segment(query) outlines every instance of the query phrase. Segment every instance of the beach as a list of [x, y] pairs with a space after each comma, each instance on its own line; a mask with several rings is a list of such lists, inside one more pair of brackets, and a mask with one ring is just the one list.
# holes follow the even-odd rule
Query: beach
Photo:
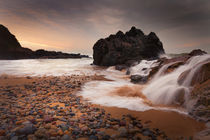
[[113, 1], [107, 0], [96, 1], [66, 0], [61, 1], [53, 0], [10, 0], [0, 1], [0, 131], [0, 140], [210, 140], [210, 52], [209, 11], [210, 2], [190, 0], [182, 1], [144, 1], [138, 0], [128, 1], [118, 0]]
[[[132, 111], [127, 109], [115, 107], [107, 107], [89, 103], [87, 100], [82, 98], [78, 93], [86, 82], [95, 81], [106, 81], [107, 79], [100, 75], [86, 76], [81, 75], [61, 76], [52, 76], [32, 77], [28, 76], [24, 77], [18, 76], [2, 75], [0, 78], [0, 97], [1, 125], [0, 132], [1, 138], [9, 139], [14, 138], [25, 138], [26, 134], [28, 139], [66, 139], [70, 138], [75, 139], [86, 139], [90, 138], [95, 139], [97, 138], [102, 139], [124, 139], [128, 138], [133, 139], [137, 139], [141, 137], [143, 139], [192, 139], [196, 133], [205, 129], [205, 124], [195, 120], [186, 115], [171, 111], [150, 110], [141, 112], [142, 111]], [[14, 135], [15, 133], [19, 135]]]

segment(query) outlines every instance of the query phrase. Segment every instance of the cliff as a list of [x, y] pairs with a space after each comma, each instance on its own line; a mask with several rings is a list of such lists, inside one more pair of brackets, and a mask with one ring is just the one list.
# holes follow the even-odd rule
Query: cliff
[[23, 48], [18, 41], [14, 35], [4, 26], [0, 24], [0, 59], [26, 59], [43, 58], [49, 58], [53, 59], [62, 58], [76, 58], [89, 57], [86, 55], [76, 54], [72, 54], [60, 52], [52, 51], [47, 51], [42, 49], [34, 51], [28, 48]]

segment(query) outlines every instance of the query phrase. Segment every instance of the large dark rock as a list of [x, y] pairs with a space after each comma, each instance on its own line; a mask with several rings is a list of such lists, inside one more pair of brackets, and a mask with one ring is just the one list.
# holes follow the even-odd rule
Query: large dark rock
[[10, 33], [8, 29], [4, 26], [0, 24], [0, 59], [20, 59], [24, 58], [33, 57], [33, 51], [27, 48], [20, 47], [22, 46], [20, 44], [14, 35]]
[[52, 51], [47, 51], [42, 49], [35, 51], [33, 51], [27, 48], [23, 48], [18, 41], [14, 35], [10, 33], [10, 31], [4, 26], [0, 24], [0, 59], [25, 59], [42, 58], [49, 58], [53, 59], [60, 58], [78, 58], [89, 57], [86, 55], [76, 54], [72, 54], [60, 52]]
[[143, 59], [154, 59], [158, 58], [159, 55], [165, 53], [161, 42], [154, 32], [152, 32], [148, 35], [146, 35], [139, 29], [134, 28], [136, 27], [132, 27], [129, 31], [124, 34], [124, 33], [120, 31], [115, 34], [117, 35], [111, 35], [107, 38], [105, 39], [101, 39], [96, 42], [93, 48], [93, 56], [94, 62], [92, 62], [96, 65], [107, 66], [111, 66], [120, 64], [124, 64], [128, 61], [132, 60], [136, 60], [137, 61]]

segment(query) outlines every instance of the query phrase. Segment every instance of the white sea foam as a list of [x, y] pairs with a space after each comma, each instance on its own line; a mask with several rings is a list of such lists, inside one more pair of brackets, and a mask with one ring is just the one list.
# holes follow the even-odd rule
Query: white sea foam
[[0, 75], [5, 74], [20, 76], [55, 76], [70, 75], [75, 74], [84, 75], [82, 74], [90, 75], [94, 74], [92, 67], [90, 64], [92, 63], [92, 59], [86, 58], [82, 59], [38, 59], [18, 60], [0, 60]]
[[150, 61], [142, 60], [139, 64], [130, 68], [130, 71], [131, 75], [138, 75], [147, 76], [150, 72], [152, 67], [154, 67], [158, 65], [159, 63], [158, 64], [157, 60]]
[[[179, 92], [181, 90], [185, 91], [185, 101], [187, 101], [188, 96], [190, 89], [190, 85], [192, 78], [195, 73], [203, 64], [208, 63], [210, 62], [210, 55], [203, 55], [201, 56], [197, 56], [190, 58], [186, 64], [181, 66], [172, 72], [168, 74], [163, 75], [161, 74], [163, 70], [167, 68], [171, 64], [163, 66], [156, 75], [155, 77], [143, 91], [143, 92], [147, 97], [150, 100], [154, 103], [157, 104], [171, 104], [174, 100]], [[188, 74], [183, 83], [182, 85], [178, 84], [178, 79], [179, 77], [182, 73], [188, 71], [186, 70], [190, 70], [189, 74]]]
[[[22, 60], [0, 60], [0, 75], [5, 74], [21, 76], [51, 76], [49, 75], [55, 76], [70, 75], [74, 74], [83, 75], [102, 75], [113, 81], [92, 81], [85, 84], [79, 94], [92, 103], [107, 106], [113, 106], [117, 107], [131, 109], [129, 110], [143, 111], [151, 109], [166, 110], [176, 111], [182, 113], [186, 113], [186, 111], [174, 108], [160, 107], [156, 106], [152, 106], [145, 104], [144, 100], [139, 96], [134, 97], [128, 96], [122, 96], [115, 94], [111, 94], [118, 88], [126, 86], [131, 89], [137, 86], [141, 86], [138, 88], [142, 88], [142, 85], [138, 85], [130, 83], [130, 79], [125, 74], [125, 72], [121, 72], [114, 69], [114, 67], [110, 67], [106, 69], [103, 69], [96, 66], [90, 65], [93, 60], [88, 58], [89, 59], [44, 59]], [[164, 75], [164, 70], [166, 70], [171, 64], [163, 66], [156, 75], [151, 81], [148, 85], [144, 85], [142, 93], [154, 104], [170, 104], [174, 99], [179, 91], [183, 89], [187, 92], [189, 91], [189, 83], [193, 74], [202, 66], [200, 62], [209, 61], [210, 55], [205, 55], [201, 56], [197, 56], [190, 59], [185, 65], [181, 66], [177, 69], [169, 74]], [[148, 75], [151, 70], [151, 67], [158, 65], [157, 60], [150, 61], [143, 60], [139, 64], [135, 66], [130, 69], [131, 74], [138, 74], [144, 76]], [[182, 85], [178, 85], [177, 80], [181, 73], [189, 69], [193, 69], [188, 75], [186, 79]]]
[[[138, 87], [139, 85], [139, 88], [133, 90], [133, 92], [140, 92], [138, 91], [134, 91], [140, 89], [141, 87], [145, 85], [140, 85], [132, 84], [129, 79], [130, 78], [123, 78], [125, 77], [125, 73], [124, 72], [120, 72], [114, 69], [114, 67], [111, 67], [105, 70], [104, 71], [105, 77], [110, 79], [114, 81], [92, 81], [85, 84], [79, 94], [80, 95], [82, 96], [90, 102], [95, 104], [99, 104], [105, 106], [111, 106], [130, 109], [128, 110], [143, 111], [153, 109], [157, 110], [174, 111], [184, 114], [186, 114], [186, 113], [185, 109], [181, 110], [174, 108], [160, 107], [150, 106], [144, 103], [144, 99], [140, 97], [136, 96], [136, 97], [125, 96], [121, 96], [116, 94], [114, 94], [116, 89], [121, 87], [125, 87], [133, 89], [134, 87]], [[156, 60], [152, 61], [148, 61], [144, 60], [145, 61], [142, 61], [137, 65], [131, 68], [131, 74], [138, 74], [143, 76], [148, 75], [152, 67], [157, 66], [157, 63], [158, 64]], [[147, 72], [145, 72], [145, 69], [147, 69]], [[155, 97], [155, 92], [154, 95]]]
[[95, 104], [99, 104], [105, 106], [113, 106], [122, 108], [126, 108], [132, 110], [142, 111], [147, 110], [152, 108], [144, 104], [142, 99], [137, 97], [124, 97], [115, 95], [111, 95], [110, 93], [117, 88], [118, 88], [125, 85], [130, 86], [128, 85], [132, 85], [128, 82], [122, 81], [124, 82], [117, 81], [119, 82], [113, 81], [94, 81], [87, 83], [83, 88], [83, 89], [80, 94], [81, 95], [86, 99]]

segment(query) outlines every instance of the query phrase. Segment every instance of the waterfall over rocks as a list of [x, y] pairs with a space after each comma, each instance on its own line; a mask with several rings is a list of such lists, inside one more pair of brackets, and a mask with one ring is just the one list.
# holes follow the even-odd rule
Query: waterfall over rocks
[[[201, 67], [203, 65], [207, 63], [210, 63], [210, 55], [204, 55], [200, 56], [196, 56], [191, 58], [183, 65], [177, 68], [177, 69], [170, 73], [162, 75], [161, 73], [163, 73], [167, 68], [168, 67], [174, 63], [174, 62], [168, 64], [163, 66], [160, 69], [143, 91], [143, 92], [149, 100], [156, 104], [171, 104], [175, 102], [177, 97], [182, 95], [179, 94], [183, 94], [185, 103], [187, 104], [188, 98], [189, 93], [191, 89], [191, 85], [190, 84], [194, 75]], [[180, 85], [179, 81], [178, 83], [180, 75], [184, 73], [184, 72], [188, 72], [183, 81]]]

